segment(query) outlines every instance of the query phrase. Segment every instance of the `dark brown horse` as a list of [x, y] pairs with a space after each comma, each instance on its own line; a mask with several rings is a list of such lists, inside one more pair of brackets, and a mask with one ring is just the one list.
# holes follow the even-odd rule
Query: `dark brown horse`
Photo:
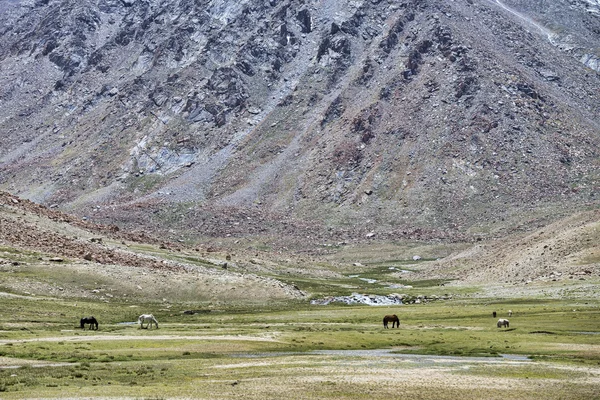
[[89, 324], [89, 328], [90, 330], [93, 329], [98, 330], [98, 321], [92, 316], [88, 317], [81, 318], [80, 323], [81, 329], [83, 329], [85, 328], [85, 324]]
[[397, 315], [393, 314], [395, 315], [388, 315], [384, 316], [383, 321], [384, 328], [388, 329], [388, 323], [391, 322], [392, 322], [392, 328], [397, 327], [398, 329], [400, 325], [400, 321]]

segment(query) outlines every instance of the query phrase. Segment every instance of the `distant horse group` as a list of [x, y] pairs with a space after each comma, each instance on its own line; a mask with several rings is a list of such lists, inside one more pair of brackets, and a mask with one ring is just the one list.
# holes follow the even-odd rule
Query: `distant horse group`
[[[392, 328], [399, 328], [400, 324], [400, 320], [396, 314], [391, 315], [385, 315], [383, 319], [383, 325], [385, 329], [389, 329], [389, 323], [392, 322]], [[497, 322], [497, 326], [499, 329], [503, 327], [508, 329], [510, 324], [508, 319], [500, 318]], [[508, 310], [508, 316], [512, 316], [513, 313], [512, 310]], [[497, 316], [497, 312], [493, 310], [492, 316], [495, 317]]]
[[[158, 330], [158, 322], [155, 317], [151, 314], [143, 314], [138, 317], [137, 323], [140, 324], [140, 329], [146, 329], [150, 328], [151, 330], [153, 323]], [[97, 320], [93, 315], [88, 317], [84, 317], [80, 319], [80, 325], [81, 329], [85, 329], [85, 325], [88, 324], [89, 326], [88, 330], [98, 330], [99, 325]], [[144, 328], [144, 323], [147, 325]]]
[[[140, 324], [140, 329], [152, 329], [153, 323], [158, 330], [158, 322], [152, 314], [143, 314], [138, 317], [137, 323]], [[385, 315], [383, 319], [383, 325], [385, 329], [389, 329], [389, 323], [391, 322], [393, 328], [400, 328], [400, 322], [399, 317], [395, 314], [390, 315]], [[98, 330], [99, 323], [94, 316], [81, 318], [80, 323], [81, 329], [85, 329], [85, 325], [88, 324], [90, 330], [93, 329]], [[509, 328], [509, 320], [501, 318], [497, 322], [497, 328], [502, 328], [500, 327]], [[512, 317], [512, 311], [509, 310], [508, 314]], [[497, 314], [494, 310], [493, 314], [494, 318]]]
[[94, 316], [88, 316], [90, 317], [85, 317], [81, 318], [80, 323], [80, 325], [81, 329], [85, 329], [85, 324], [89, 324], [89, 328], [88, 329], [90, 330], [95, 329], [93, 330], [98, 330], [98, 322]]
[[[500, 328], [502, 327], [507, 328], [509, 327], [509, 321], [508, 319], [500, 318], [497, 322], [497, 327]], [[512, 310], [508, 310], [508, 316], [511, 317], [513, 313]], [[497, 314], [496, 310], [495, 312], [494, 310], [492, 314], [493, 318], [496, 318]]]

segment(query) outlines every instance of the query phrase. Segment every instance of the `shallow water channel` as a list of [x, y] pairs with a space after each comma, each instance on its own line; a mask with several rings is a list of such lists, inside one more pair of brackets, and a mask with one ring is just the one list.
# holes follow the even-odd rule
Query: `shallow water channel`
[[508, 354], [501, 354], [497, 357], [450, 356], [434, 355], [410, 354], [398, 353], [391, 349], [375, 349], [373, 350], [315, 350], [308, 352], [284, 352], [262, 353], [241, 353], [234, 355], [234, 357], [245, 358], [262, 358], [288, 356], [310, 356], [314, 355], [325, 356], [354, 357], [385, 357], [396, 358], [405, 361], [410, 361], [416, 363], [458, 363], [462, 362], [481, 363], [522, 362], [530, 362], [532, 361], [528, 356]]

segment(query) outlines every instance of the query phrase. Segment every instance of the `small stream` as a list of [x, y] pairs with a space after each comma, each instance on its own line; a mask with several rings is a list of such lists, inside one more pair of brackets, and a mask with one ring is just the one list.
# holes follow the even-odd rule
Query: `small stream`
[[233, 356], [240, 358], [262, 358], [292, 356], [305, 356], [318, 355], [348, 357], [379, 357], [396, 358], [400, 360], [422, 364], [435, 363], [458, 363], [462, 362], [481, 363], [518, 362], [532, 362], [530, 356], [510, 354], [501, 354], [497, 357], [453, 356], [435, 355], [413, 354], [398, 353], [391, 349], [375, 349], [371, 350], [315, 350], [308, 352], [284, 352], [262, 353], [241, 353]]

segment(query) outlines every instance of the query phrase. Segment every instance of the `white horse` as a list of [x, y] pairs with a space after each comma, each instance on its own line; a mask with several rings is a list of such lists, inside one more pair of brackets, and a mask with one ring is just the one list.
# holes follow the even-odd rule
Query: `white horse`
[[508, 316], [511, 317], [512, 315], [512, 310], [508, 310]]
[[158, 322], [152, 314], [143, 314], [139, 316], [138, 321], [139, 324], [141, 329], [144, 329], [144, 325], [143, 327], [144, 322], [148, 323], [148, 324], [145, 329], [150, 328], [151, 330], [153, 322], [158, 330]]
[[508, 328], [509, 326], [509, 320], [505, 319], [499, 319], [497, 323], [497, 327], [499, 328], [503, 327]]

